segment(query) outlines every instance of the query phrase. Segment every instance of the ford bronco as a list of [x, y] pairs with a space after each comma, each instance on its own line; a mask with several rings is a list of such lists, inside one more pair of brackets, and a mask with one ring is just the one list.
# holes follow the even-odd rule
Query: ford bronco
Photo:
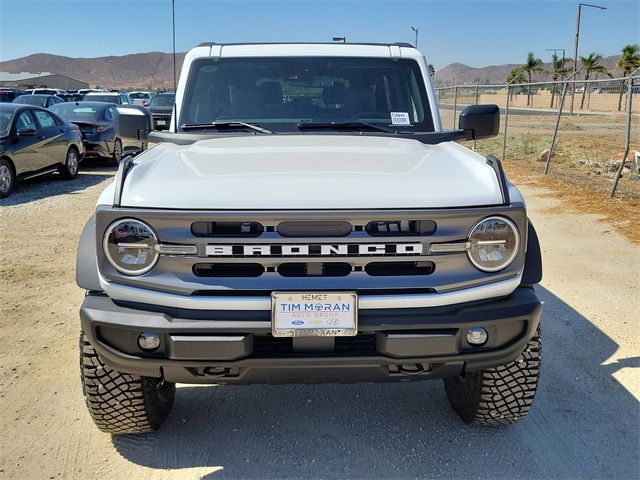
[[507, 180], [498, 158], [481, 156], [455, 142], [497, 135], [500, 111], [496, 105], [469, 105], [459, 116], [459, 130], [444, 131], [425, 57], [409, 44], [206, 44], [195, 47], [185, 57], [168, 131], [151, 132], [151, 116], [142, 106], [117, 106], [118, 137], [139, 145], [141, 153], [123, 158], [113, 182], [104, 191], [83, 231], [78, 252], [77, 283], [87, 293], [81, 308], [80, 366], [84, 395], [91, 416], [101, 430], [115, 434], [152, 431], [160, 426], [171, 410], [176, 383], [259, 384], [408, 381], [441, 378], [451, 406], [464, 422], [485, 425], [510, 424], [528, 414], [540, 374], [540, 304], [533, 287], [542, 277], [540, 248], [520, 191]]

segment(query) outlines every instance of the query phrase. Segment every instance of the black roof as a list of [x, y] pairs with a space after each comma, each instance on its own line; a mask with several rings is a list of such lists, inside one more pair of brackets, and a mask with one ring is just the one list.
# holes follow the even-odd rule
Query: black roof
[[354, 42], [348, 42], [344, 43], [340, 42], [251, 42], [229, 43], [203, 42], [196, 46], [213, 46], [217, 45], [224, 46], [258, 45], [291, 45], [296, 44], [319, 45], [356, 45], [379, 46], [393, 46], [415, 48], [414, 46], [406, 42], [384, 43]]

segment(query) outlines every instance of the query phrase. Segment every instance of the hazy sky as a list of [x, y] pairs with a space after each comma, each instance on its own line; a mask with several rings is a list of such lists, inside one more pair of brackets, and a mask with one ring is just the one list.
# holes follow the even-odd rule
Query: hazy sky
[[[572, 56], [577, 2], [564, 0], [544, 1], [504, 0], [500, 1], [360, 0], [323, 1], [176, 0], [177, 51], [185, 51], [203, 41], [232, 42], [289, 41], [330, 41], [333, 36], [345, 36], [351, 42], [415, 42], [411, 25], [419, 28], [419, 47], [438, 69], [453, 61], [475, 66], [522, 62], [530, 50], [547, 61], [550, 54], [545, 48], [565, 48], [568, 56]], [[153, 51], [171, 51], [171, 0], [0, 0], [0, 61], [42, 52], [75, 57], [91, 57]], [[607, 11], [583, 7], [579, 53], [583, 55], [593, 51], [606, 55], [618, 54], [624, 44], [640, 42], [640, 0], [602, 0]]]

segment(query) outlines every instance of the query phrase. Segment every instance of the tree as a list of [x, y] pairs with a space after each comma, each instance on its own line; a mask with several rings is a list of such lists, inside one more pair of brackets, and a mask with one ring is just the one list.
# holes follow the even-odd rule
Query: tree
[[[555, 52], [552, 56], [552, 70], [548, 72], [552, 75], [552, 78], [554, 82], [560, 78], [564, 78], [564, 74], [568, 73], [569, 69], [565, 67], [565, 64], [570, 61], [570, 59], [564, 58], [559, 58]], [[554, 104], [554, 100], [557, 88], [557, 85], [554, 83], [552, 87], [551, 93], [551, 97], [550, 108], [553, 108]]]
[[602, 73], [610, 77], [613, 77], [604, 66], [598, 62], [602, 59], [602, 55], [592, 52], [586, 57], [579, 57], [581, 63], [584, 69], [584, 79], [585, 81], [582, 96], [580, 109], [583, 109], [587, 88], [587, 83], [592, 73]]
[[[617, 60], [617, 65], [622, 71], [624, 77], [630, 76], [631, 72], [640, 66], [640, 45], [636, 44], [628, 44], [622, 48], [622, 56]], [[618, 106], [618, 111], [621, 111], [622, 100], [624, 89], [624, 81], [621, 81]]]
[[429, 74], [431, 77], [434, 77], [435, 73], [435, 69], [433, 65], [432, 64], [428, 64], [428, 68]]
[[[526, 79], [524, 75], [523, 71], [521, 67], [516, 67], [511, 70], [507, 78], [507, 84], [519, 84], [526, 83]], [[512, 93], [510, 93], [510, 98], [514, 97], [513, 96], [513, 92], [512, 88], [507, 90]]]
[[[526, 72], [528, 79], [528, 83], [531, 84], [532, 78], [532, 74], [534, 73], [543, 71], [542, 64], [542, 60], [534, 56], [533, 52], [529, 52], [527, 58], [526, 62], [520, 67], [525, 74]], [[531, 89], [529, 84], [527, 92], [527, 105], [530, 105], [531, 97]]]

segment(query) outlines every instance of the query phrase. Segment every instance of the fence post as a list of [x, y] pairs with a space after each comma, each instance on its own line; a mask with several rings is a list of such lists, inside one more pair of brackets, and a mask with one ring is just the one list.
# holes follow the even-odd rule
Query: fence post
[[508, 120], [509, 110], [510, 98], [511, 86], [509, 83], [507, 86], [507, 94], [505, 112], [504, 130], [503, 135], [502, 161], [504, 161], [506, 157], [506, 150], [507, 134]]
[[457, 92], [458, 87], [456, 86], [454, 86], [454, 102], [453, 121], [453, 130], [457, 129], [456, 128], [456, 122], [457, 102]]
[[629, 75], [628, 80], [627, 105], [627, 122], [626, 131], [625, 148], [622, 160], [619, 168], [618, 168], [610, 194], [610, 198], [614, 196], [629, 151], [630, 145], [631, 124], [632, 114], [632, 106], [633, 84], [633, 75], [640, 70], [640, 67]]
[[582, 67], [581, 67], [571, 75], [565, 79], [563, 87], [562, 94], [555, 126], [552, 138], [551, 144], [548, 150], [544, 174], [547, 175], [548, 173], [551, 158], [555, 144], [560, 121], [569, 80], [582, 70]]

